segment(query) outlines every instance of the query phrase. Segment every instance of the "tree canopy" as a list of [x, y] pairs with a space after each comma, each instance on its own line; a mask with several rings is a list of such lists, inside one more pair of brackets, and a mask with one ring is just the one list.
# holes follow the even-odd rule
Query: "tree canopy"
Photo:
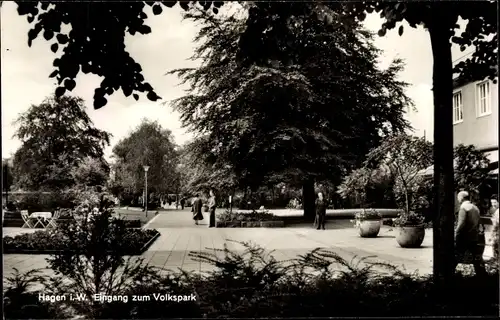
[[[237, 63], [238, 41], [244, 31], [245, 20], [234, 17], [215, 16], [202, 10], [187, 12], [186, 17], [202, 24], [202, 28], [196, 39], [199, 45], [193, 58], [202, 60], [202, 65], [198, 68], [174, 70], [191, 89], [187, 95], [175, 101], [173, 105], [180, 113], [184, 125], [206, 135], [204, 143], [199, 146], [209, 162], [233, 165], [237, 175], [247, 184], [257, 187], [263, 183], [268, 175], [293, 169], [300, 176], [320, 179], [339, 178], [343, 169], [359, 162], [371, 146], [378, 143], [380, 136], [391, 131], [403, 131], [407, 125], [402, 112], [411, 102], [403, 92], [406, 84], [395, 79], [397, 74], [402, 68], [402, 61], [396, 61], [388, 70], [379, 70], [376, 66], [377, 51], [371, 43], [371, 35], [358, 26], [338, 34], [333, 31], [343, 26], [330, 26], [307, 16], [298, 17], [294, 22], [297, 26], [296, 37], [288, 40], [294, 44], [292, 55], [296, 57], [293, 65], [288, 66], [283, 61], [275, 60], [266, 66], [242, 66]], [[309, 14], [314, 14], [315, 6], [311, 6]]]
[[116, 172], [115, 177], [115, 183], [136, 193], [141, 193], [145, 185], [144, 170], [145, 165], [150, 167], [148, 173], [148, 190], [152, 192], [163, 193], [172, 192], [176, 190], [178, 181], [177, 171], [178, 155], [171, 131], [167, 129], [162, 128], [158, 122], [144, 121], [127, 137], [119, 141], [113, 148], [113, 155], [116, 159], [115, 168]]
[[107, 164], [103, 157], [104, 155], [103, 149], [109, 144], [110, 134], [95, 127], [86, 112], [84, 102], [81, 98], [65, 96], [59, 98], [51, 97], [44, 100], [41, 104], [32, 106], [16, 120], [17, 130], [15, 135], [22, 143], [21, 147], [14, 154], [14, 169], [17, 187], [29, 190], [58, 190], [68, 188], [75, 184], [75, 180], [71, 173], [74, 168], [79, 166], [82, 160], [86, 158], [91, 158], [101, 163], [105, 169]]

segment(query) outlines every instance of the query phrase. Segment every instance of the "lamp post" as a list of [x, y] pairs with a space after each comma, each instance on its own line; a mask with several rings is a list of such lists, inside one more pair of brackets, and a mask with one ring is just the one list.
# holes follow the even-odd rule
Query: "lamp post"
[[145, 208], [146, 218], [148, 214], [148, 185], [147, 174], [150, 167], [146, 165], [144, 166], [143, 166], [145, 173], [145, 197], [144, 195]]

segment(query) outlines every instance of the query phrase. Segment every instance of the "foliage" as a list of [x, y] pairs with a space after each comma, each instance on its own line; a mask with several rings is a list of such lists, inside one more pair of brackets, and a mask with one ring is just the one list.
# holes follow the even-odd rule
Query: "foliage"
[[[131, 254], [130, 249], [138, 249], [158, 231], [148, 230], [127, 229], [120, 219], [113, 218], [113, 212], [112, 205], [105, 194], [99, 194], [92, 192], [81, 192], [79, 205], [72, 214], [83, 217], [69, 227], [58, 228], [52, 232], [52, 236], [65, 244], [67, 248], [73, 248], [80, 251], [80, 255], [64, 254], [65, 253], [51, 255], [47, 260], [51, 269], [56, 272], [56, 276], [51, 279], [47, 286], [47, 294], [52, 294], [62, 293], [75, 295], [84, 293], [88, 298], [99, 293], [110, 295], [117, 295], [133, 285], [143, 281], [147, 282], [152, 276], [150, 269], [142, 264], [142, 258], [124, 257]], [[88, 317], [98, 317], [99, 302], [89, 299], [69, 302], [69, 307], [79, 314], [84, 314]], [[98, 214], [90, 215], [92, 208], [98, 208]]]
[[46, 211], [52, 211], [58, 208], [72, 208], [75, 206], [76, 196], [72, 189], [59, 192], [31, 192], [19, 194], [12, 195], [10, 199], [15, 199], [16, 203], [17, 210], [28, 210], [29, 212]]
[[13, 169], [13, 167], [9, 160], [2, 159], [2, 192], [9, 191], [10, 191], [11, 188], [14, 182]]
[[103, 156], [103, 148], [109, 144], [109, 134], [96, 128], [85, 111], [84, 101], [80, 98], [64, 96], [59, 98], [50, 97], [44, 100], [41, 104], [32, 106], [15, 121], [18, 126], [15, 136], [23, 143], [14, 156], [14, 171], [16, 176], [18, 188], [29, 190], [60, 190], [73, 186], [75, 182], [71, 174], [72, 169], [80, 165], [81, 160], [88, 157], [100, 162], [107, 166]]
[[40, 270], [34, 269], [21, 274], [18, 269], [14, 268], [14, 272], [12, 276], [6, 276], [4, 279], [4, 315], [7, 315], [7, 319], [23, 319], [28, 317], [32, 319], [62, 319], [68, 316], [60, 306], [59, 304], [40, 301], [38, 294], [42, 292], [32, 289], [45, 281]]
[[369, 210], [364, 209], [363, 210], [356, 213], [355, 215], [355, 219], [360, 220], [381, 220], [382, 218], [382, 216], [377, 210], [373, 209], [367, 209]]
[[[37, 231], [33, 233], [25, 233], [14, 237], [8, 236], [3, 238], [4, 251], [11, 253], [23, 253], [27, 251], [34, 251], [31, 253], [49, 253], [52, 251], [58, 251], [68, 253], [78, 252], [85, 249], [86, 243], [79, 244], [84, 247], [68, 247], [68, 243], [72, 241], [67, 234], [60, 232]], [[131, 229], [126, 231], [123, 237], [124, 242], [120, 244], [117, 248], [132, 255], [140, 251], [152, 238], [159, 233], [155, 230], [149, 230]], [[72, 234], [78, 229], [75, 222], [61, 225]], [[132, 222], [129, 221], [116, 221], [115, 225], [121, 225], [125, 228], [129, 226]], [[132, 223], [137, 227], [137, 220]]]
[[94, 187], [99, 186], [105, 186], [107, 182], [109, 175], [109, 168], [108, 164], [94, 158], [87, 157], [76, 167], [74, 167], [71, 173], [77, 185], [82, 186]]
[[178, 162], [178, 155], [171, 131], [163, 128], [158, 122], [152, 122], [144, 119], [140, 125], [127, 137], [119, 141], [113, 148], [113, 153], [116, 160], [115, 168], [116, 172], [114, 185], [119, 185], [124, 188], [128, 188], [136, 194], [140, 195], [145, 185], [145, 174], [143, 166], [146, 165], [150, 166], [148, 173], [148, 192], [163, 193], [167, 193], [175, 191], [178, 186], [177, 166]]
[[412, 226], [423, 226], [425, 221], [425, 217], [420, 214], [416, 212], [412, 211], [407, 212], [403, 211], [397, 218], [393, 219], [393, 225], [397, 227]]
[[[170, 317], [217, 318], [236, 317], [266, 318], [303, 317], [329, 317], [396, 316], [492, 316], [498, 314], [498, 273], [494, 271], [483, 279], [457, 274], [446, 293], [437, 289], [430, 278], [406, 273], [391, 265], [373, 262], [370, 257], [360, 258], [355, 257], [349, 261], [328, 249], [316, 249], [292, 260], [280, 261], [270, 252], [249, 243], [240, 243], [244, 250], [232, 251], [226, 246], [220, 249], [189, 253], [193, 260], [212, 265], [215, 269], [204, 275], [183, 272], [172, 272], [164, 276], [159, 275], [148, 278], [148, 282], [139, 282], [119, 293], [127, 296], [138, 295], [151, 297], [150, 301], [133, 302], [131, 298], [127, 303], [105, 303], [94, 305], [94, 312], [80, 314], [97, 318], [160, 318], [166, 314]], [[172, 303], [156, 300], [153, 295], [161, 293], [185, 295], [196, 294], [196, 301]], [[474, 304], [470, 305], [470, 292], [474, 292], [476, 300]]]
[[[245, 20], [234, 17], [215, 17], [204, 12], [194, 11], [185, 15], [189, 19], [202, 24], [202, 28], [196, 39], [199, 45], [193, 58], [200, 59], [203, 65], [198, 68], [174, 70], [191, 88], [188, 94], [174, 102], [173, 106], [179, 111], [184, 125], [208, 136], [203, 152], [209, 155], [207, 160], [211, 163], [231, 164], [239, 178], [249, 185], [260, 185], [268, 174], [293, 169], [302, 180], [310, 176], [339, 176], [341, 167], [347, 165], [347, 154], [353, 155], [353, 150], [344, 150], [342, 146], [356, 143], [361, 147], [378, 139], [378, 132], [367, 131], [374, 127], [379, 128], [382, 123], [391, 122], [395, 131], [406, 126], [398, 110], [409, 103], [401, 89], [407, 85], [392, 79], [402, 68], [401, 62], [397, 62], [387, 71], [378, 70], [374, 62], [378, 53], [371, 44], [370, 35], [357, 28], [350, 29], [345, 37], [335, 34], [324, 24], [317, 22], [305, 23], [307, 16], [302, 16], [296, 38], [290, 40], [296, 45], [292, 53], [297, 56], [296, 64], [288, 67], [278, 60], [269, 65], [243, 67], [237, 64], [238, 38], [243, 34]], [[355, 97], [342, 96], [343, 89], [352, 84], [362, 82], [372, 89], [357, 93]], [[353, 135], [352, 126], [367, 129], [363, 134], [363, 142], [356, 140], [361, 136]], [[353, 65], [339, 64], [348, 55]], [[323, 73], [324, 77], [315, 77], [319, 69], [333, 72]], [[273, 112], [269, 112], [265, 106], [274, 105]], [[351, 108], [355, 98], [358, 108]], [[310, 157], [321, 152], [324, 157]], [[321, 107], [333, 104], [338, 107], [334, 108]], [[385, 88], [392, 94], [383, 95]], [[371, 90], [378, 94], [366, 95]], [[373, 115], [377, 120], [366, 120]], [[326, 51], [331, 58], [324, 59]], [[369, 78], [360, 75], [374, 75]], [[339, 81], [339, 73], [344, 80]], [[323, 92], [333, 92], [325, 96]], [[366, 126], [359, 125], [366, 122]]]
[[477, 149], [472, 145], [466, 145], [460, 144], [454, 148], [455, 162], [455, 175], [454, 179], [457, 191], [460, 190], [467, 190], [471, 196], [476, 197], [480, 194], [481, 188], [486, 181], [488, 177], [490, 169], [489, 168], [489, 161], [484, 154], [484, 153]]
[[302, 209], [302, 205], [299, 201], [295, 201], [296, 198], [294, 198], [290, 200], [286, 207], [288, 209]]
[[[176, 1], [159, 3], [151, 2], [140, 2], [132, 3], [125, 8], [114, 3], [95, 2], [77, 3], [48, 3], [28, 2], [18, 1], [18, 14], [26, 16], [29, 23], [35, 22], [32, 28], [28, 33], [28, 45], [31, 46], [34, 40], [42, 33], [45, 40], [52, 42], [51, 51], [55, 53], [62, 52], [53, 62], [54, 70], [49, 77], [55, 78], [59, 86], [56, 90], [56, 95], [61, 96], [67, 91], [72, 91], [76, 85], [75, 81], [80, 72], [86, 74], [91, 73], [103, 78], [94, 95], [94, 107], [97, 109], [106, 105], [107, 101], [105, 97], [121, 89], [124, 95], [128, 97], [132, 95], [134, 99], [139, 100], [139, 93], [146, 93], [147, 98], [152, 101], [156, 101], [160, 98], [143, 76], [141, 65], [134, 60], [127, 51], [124, 43], [125, 35], [143, 35], [151, 33], [151, 28], [144, 22], [149, 16], [144, 11], [151, 6], [155, 15], [160, 14], [163, 6], [171, 7], [175, 5]], [[205, 9], [211, 8], [215, 11], [222, 6], [223, 2], [211, 2], [202, 2]], [[189, 4], [185, 2], [180, 4], [184, 10], [188, 10]], [[92, 16], [91, 21], [86, 21], [88, 16]], [[70, 28], [62, 28], [63, 24]], [[122, 70], [119, 74], [115, 70]]]
[[257, 221], [272, 221], [277, 220], [280, 218], [266, 210], [264, 211], [258, 211], [254, 210], [251, 212], [231, 212], [227, 209], [225, 212], [217, 215], [217, 221], [225, 222], [240, 221], [256, 222]]
[[379, 147], [372, 149], [368, 154], [365, 163], [365, 167], [370, 168], [379, 167], [382, 163], [389, 167], [395, 178], [394, 193], [399, 206], [407, 212], [418, 209], [418, 203], [422, 200], [417, 197], [419, 191], [422, 187], [425, 178], [420, 175], [420, 171], [428, 167], [432, 164], [433, 158], [432, 144], [424, 139], [405, 135], [398, 135], [386, 138]]
[[209, 189], [216, 190], [218, 194], [232, 195], [234, 191], [238, 186], [238, 181], [230, 163], [223, 164], [223, 163], [210, 164], [207, 160], [207, 154], [203, 152], [202, 144], [207, 144], [206, 137], [199, 137], [185, 145], [181, 156], [180, 167], [181, 176], [183, 180], [182, 187], [182, 192], [189, 194], [194, 194], [200, 192], [208, 192]]

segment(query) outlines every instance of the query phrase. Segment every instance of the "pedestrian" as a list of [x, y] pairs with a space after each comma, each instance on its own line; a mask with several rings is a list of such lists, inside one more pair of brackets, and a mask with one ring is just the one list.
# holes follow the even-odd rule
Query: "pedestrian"
[[486, 273], [482, 256], [482, 250], [478, 250], [479, 239], [480, 229], [479, 231], [480, 217], [480, 212], [477, 206], [471, 203], [469, 193], [466, 191], [460, 191], [457, 196], [457, 199], [460, 205], [457, 222], [455, 230], [455, 269], [458, 263], [472, 263], [474, 267], [477, 276], [484, 276]]
[[494, 216], [492, 215], [496, 212], [495, 211], [499, 209], [499, 203], [496, 197], [496, 195], [493, 195], [490, 200], [490, 207], [489, 212], [488, 212], [490, 216]]
[[322, 229], [325, 230], [326, 210], [327, 205], [327, 201], [323, 198], [323, 194], [319, 191], [318, 196], [318, 197], [315, 202], [316, 211], [317, 229], [318, 230]]
[[499, 240], [500, 242], [499, 235], [499, 209], [496, 209], [496, 210], [492, 217], [492, 222], [493, 226], [492, 231], [492, 240], [491, 238], [493, 250], [493, 255], [494, 261], [498, 261], [499, 255]]
[[194, 199], [193, 200], [192, 207], [193, 219], [195, 220], [195, 224], [198, 225], [199, 223], [197, 222], [204, 219], [202, 212], [202, 201], [200, 197], [199, 199], [199, 194], [196, 194]]
[[209, 228], [211, 227], [215, 227], [215, 219], [216, 201], [215, 196], [213, 190], [210, 190], [209, 193], [208, 205], [209, 211]]
[[168, 202], [169, 208], [171, 206], [172, 202], [172, 198], [168, 197]]
[[185, 202], [185, 198], [182, 198], [180, 201], [182, 211], [183, 209], [184, 211]]

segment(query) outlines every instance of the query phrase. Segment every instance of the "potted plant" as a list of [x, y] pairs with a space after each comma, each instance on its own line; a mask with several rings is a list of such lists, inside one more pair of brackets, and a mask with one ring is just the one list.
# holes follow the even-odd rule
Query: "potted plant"
[[359, 232], [360, 236], [368, 238], [377, 237], [381, 227], [382, 215], [377, 211], [373, 209], [365, 210], [367, 209], [362, 209], [362, 211], [355, 213], [355, 225]]
[[365, 162], [365, 166], [379, 166], [383, 164], [388, 166], [394, 177], [393, 188], [393, 193], [397, 204], [402, 211], [398, 218], [393, 221], [398, 230], [396, 240], [401, 247], [410, 248], [421, 246], [425, 235], [424, 216], [420, 213], [425, 211], [429, 206], [429, 202], [426, 198], [431, 185], [428, 180], [421, 172], [433, 164], [433, 149], [432, 144], [424, 139], [404, 134], [400, 134], [386, 137], [382, 142], [380, 146], [371, 150], [367, 156]]
[[397, 219], [393, 219], [393, 225], [397, 227], [397, 231], [396, 240], [399, 245], [404, 248], [416, 248], [420, 247], [423, 242], [425, 235], [425, 227], [424, 222], [425, 218], [421, 215], [413, 211], [408, 211], [410, 212], [403, 211]]

